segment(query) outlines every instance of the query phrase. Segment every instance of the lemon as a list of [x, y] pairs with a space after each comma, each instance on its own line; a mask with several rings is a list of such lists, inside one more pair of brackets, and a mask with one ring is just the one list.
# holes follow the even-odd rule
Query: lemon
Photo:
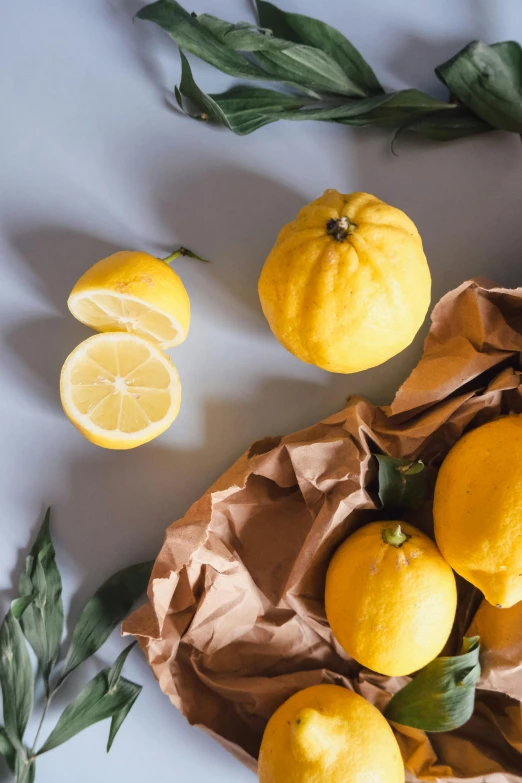
[[300, 359], [332, 372], [352, 373], [378, 365], [400, 352], [411, 343], [425, 317], [430, 301], [431, 279], [420, 236], [413, 222], [401, 211], [366, 193], [341, 194], [335, 190], [327, 190], [321, 197], [301, 210], [296, 219], [282, 229], [261, 273], [258, 289], [263, 311], [274, 334], [284, 347]]
[[522, 416], [509, 416], [481, 426], [465, 435], [450, 451], [441, 466], [435, 488], [434, 509], [435, 534], [438, 545], [443, 555], [454, 570], [482, 591], [487, 601], [495, 606], [508, 608], [522, 599]]
[[164, 349], [178, 345], [186, 339], [190, 322], [190, 301], [186, 290], [180, 278], [167, 262], [179, 253], [194, 255], [182, 249], [164, 261], [142, 252], [121, 251], [99, 261], [86, 271], [73, 288], [68, 300], [68, 308], [76, 319], [100, 332], [125, 331], [147, 338]]
[[67, 416], [86, 438], [97, 445], [112, 449], [131, 449], [153, 439], [169, 427], [178, 414], [181, 400], [181, 385], [175, 365], [153, 343], [138, 336], [120, 332], [96, 335], [82, 342], [67, 358], [61, 371], [60, 390], [62, 405]]
[[327, 617], [334, 636], [348, 654], [364, 666], [378, 673], [390, 676], [408, 675], [423, 667], [439, 655], [448, 639], [456, 614], [457, 596], [455, 576], [432, 540], [412, 525], [394, 521], [383, 521], [368, 524], [347, 538], [334, 555], [327, 571], [325, 601]]
[[290, 697], [272, 716], [265, 730], [260, 750], [258, 771], [260, 783], [376, 783], [404, 783], [404, 767], [398, 744], [391, 728], [381, 713], [361, 696], [336, 685], [316, 685], [303, 690]]

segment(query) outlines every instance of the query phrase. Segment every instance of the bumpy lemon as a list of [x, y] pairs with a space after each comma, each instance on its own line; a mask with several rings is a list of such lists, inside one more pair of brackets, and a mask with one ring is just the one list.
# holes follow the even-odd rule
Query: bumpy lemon
[[86, 438], [97, 445], [111, 449], [131, 449], [153, 439], [169, 427], [178, 414], [181, 400], [181, 385], [175, 365], [153, 343], [137, 336], [120, 332], [96, 335], [82, 342], [69, 356], [63, 365], [60, 382], [60, 393], [63, 407], [67, 416]]
[[83, 323], [100, 332], [117, 331], [126, 331], [148, 339], [165, 349], [181, 344], [187, 336], [190, 322], [190, 302], [186, 289], [176, 272], [164, 261], [142, 252], [121, 251], [97, 262], [78, 280], [68, 299], [68, 306], [73, 316]]
[[263, 311], [274, 334], [286, 349], [302, 360], [333, 372], [352, 373], [378, 365], [400, 352], [411, 343], [425, 317], [430, 301], [431, 279], [420, 236], [413, 222], [401, 211], [366, 193], [341, 194], [335, 190], [327, 190], [323, 196], [301, 210], [296, 219], [283, 228], [263, 268], [259, 282], [259, 294]]
[[423, 667], [439, 655], [448, 639], [456, 614], [457, 596], [455, 576], [432, 540], [412, 525], [394, 521], [370, 523], [347, 538], [334, 555], [327, 571], [325, 601], [327, 618], [336, 639], [348, 654], [367, 668], [388, 676], [408, 675]]
[[507, 608], [522, 600], [522, 416], [509, 416], [481, 426], [467, 434], [451, 449], [440, 469], [435, 490], [434, 508], [435, 536], [442, 554], [455, 571], [482, 591], [487, 601], [495, 606]]
[[404, 783], [404, 768], [398, 744], [389, 725], [377, 708], [355, 693], [335, 685], [317, 685], [298, 692], [287, 700], [273, 715], [266, 727], [260, 751], [258, 772], [260, 783], [371, 783]]

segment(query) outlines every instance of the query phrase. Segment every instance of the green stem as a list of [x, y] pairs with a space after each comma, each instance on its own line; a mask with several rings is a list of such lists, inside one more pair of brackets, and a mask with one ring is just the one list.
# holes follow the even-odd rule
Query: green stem
[[33, 745], [29, 753], [29, 761], [34, 760], [37, 756], [36, 750], [39, 737], [49, 708], [52, 700], [55, 695], [61, 687], [66, 678], [62, 678], [54, 687], [48, 686], [48, 690], [46, 692], [45, 702], [41, 718], [37, 730]]
[[399, 548], [408, 540], [409, 536], [403, 532], [400, 524], [395, 525], [395, 526], [384, 529], [382, 533], [382, 538], [385, 543], [395, 547]]
[[29, 760], [33, 760], [35, 757], [35, 753], [39, 737], [51, 702], [52, 697], [54, 694], [54, 692], [50, 692], [46, 698], [45, 703], [40, 721], [38, 726], [33, 745], [29, 753]]
[[180, 248], [173, 252], [168, 256], [162, 259], [165, 263], [169, 264], [180, 256], [184, 256], [201, 261], [201, 262], [208, 263], [207, 259], [205, 259], [184, 247], [180, 247]]

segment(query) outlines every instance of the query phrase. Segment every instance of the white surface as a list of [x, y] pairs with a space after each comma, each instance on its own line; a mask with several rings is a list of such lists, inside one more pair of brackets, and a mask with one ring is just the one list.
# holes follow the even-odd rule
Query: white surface
[[[445, 146], [402, 142], [398, 159], [389, 153], [389, 135], [320, 124], [274, 124], [244, 139], [200, 125], [168, 109], [164, 98], [180, 75], [176, 47], [165, 34], [146, 22], [131, 23], [140, 0], [3, 0], [0, 6], [1, 123], [0, 128], [0, 318], [3, 341], [1, 366], [0, 587], [4, 609], [30, 536], [48, 502], [54, 507], [54, 531], [68, 601], [75, 617], [84, 599], [116, 568], [157, 554], [165, 529], [256, 438], [304, 427], [340, 408], [347, 395], [360, 392], [385, 403], [419, 357], [422, 340], [383, 367], [351, 377], [329, 375], [298, 362], [274, 341], [262, 317], [255, 290], [258, 273], [280, 227], [327, 187], [369, 191], [404, 209], [419, 226], [434, 278], [434, 300], [470, 275], [489, 275], [508, 287], [521, 283], [522, 222], [521, 215], [522, 148], [517, 137], [498, 133]], [[188, 341], [170, 353], [180, 371], [185, 396], [180, 417], [170, 431], [151, 444], [127, 453], [101, 451], [84, 440], [62, 415], [58, 393], [59, 370], [68, 352], [90, 333], [68, 315], [65, 298], [76, 279], [93, 261], [123, 247], [163, 254], [183, 243], [213, 261], [208, 267], [185, 259], [176, 263], [192, 298], [193, 320]], [[365, 0], [364, 4], [342, 0], [280, 0], [285, 8], [324, 17], [350, 36], [388, 87], [416, 86], [443, 95], [432, 69], [473, 38], [522, 40], [521, 0]], [[135, 653], [126, 671], [145, 688], [108, 757], [104, 750], [109, 725], [101, 723], [38, 761], [37, 783], [167, 780], [196, 783], [253, 781], [255, 777], [204, 734], [189, 727], [161, 693], [141, 656]], [[188, 7], [236, 20], [251, 17], [248, 0], [187, 0]], [[230, 80], [192, 58], [196, 77], [210, 90], [225, 87]], [[112, 661], [122, 644], [116, 634], [101, 652], [97, 663]], [[69, 685], [70, 696], [93, 667]], [[65, 700], [54, 705], [48, 727]]]

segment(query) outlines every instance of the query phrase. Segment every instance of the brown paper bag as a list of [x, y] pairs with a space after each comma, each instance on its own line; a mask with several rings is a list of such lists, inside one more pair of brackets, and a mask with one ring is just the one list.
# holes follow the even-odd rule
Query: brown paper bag
[[[435, 307], [423, 357], [388, 407], [377, 407], [358, 397], [350, 398], [345, 409], [308, 429], [280, 438], [268, 438], [254, 444], [168, 531], [154, 568], [148, 592], [149, 603], [126, 620], [123, 631], [137, 636], [162, 689], [192, 724], [205, 729], [254, 771], [264, 726], [275, 709], [295, 691], [317, 683], [339, 683], [356, 691], [381, 708], [409, 678], [386, 678], [367, 670], [345, 655], [334, 641], [325, 618], [323, 596], [326, 567], [336, 547], [353, 530], [383, 513], [376, 510], [375, 452], [424, 460], [434, 477], [444, 455], [465, 430], [504, 414], [522, 411], [520, 360], [522, 349], [522, 290], [495, 289], [483, 281], [470, 281], [445, 296]], [[407, 769], [408, 781], [440, 779], [522, 783], [522, 604], [503, 611], [483, 604], [477, 590], [460, 580], [458, 617], [447, 652], [454, 654], [464, 632], [481, 634], [483, 671], [473, 717], [464, 727], [453, 732], [427, 735], [418, 730], [394, 726]], [[431, 502], [418, 512], [405, 518], [431, 534]]]

